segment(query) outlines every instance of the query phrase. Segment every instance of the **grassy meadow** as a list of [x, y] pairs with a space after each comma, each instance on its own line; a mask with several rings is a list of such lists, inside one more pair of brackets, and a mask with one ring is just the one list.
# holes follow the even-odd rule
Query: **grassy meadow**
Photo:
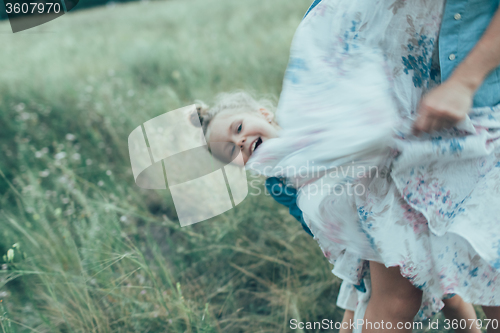
[[331, 268], [317, 244], [287, 211], [268, 196], [250, 196], [236, 208], [205, 222], [180, 228], [169, 190], [142, 190], [135, 185], [130, 166], [127, 144], [128, 135], [134, 128], [153, 117], [192, 103], [197, 99], [209, 102], [218, 92], [242, 89], [278, 97], [292, 37], [311, 0], [198, 0], [186, 1], [174, 0], [165, 2], [145, 1], [78, 11], [28, 31], [12, 34], [8, 21], [0, 22], [0, 296], [0, 332], [230, 332], [290, 332], [288, 320], [319, 321], [325, 318], [340, 322], [343, 311], [334, 307], [340, 281], [331, 274]]

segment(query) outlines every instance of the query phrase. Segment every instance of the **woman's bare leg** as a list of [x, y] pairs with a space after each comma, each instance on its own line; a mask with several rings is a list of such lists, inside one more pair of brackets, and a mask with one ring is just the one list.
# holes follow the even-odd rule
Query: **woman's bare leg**
[[453, 297], [442, 301], [445, 305], [442, 311], [446, 318], [452, 321], [454, 320], [459, 324], [461, 320], [465, 320], [467, 324], [465, 329], [460, 329], [460, 324], [457, 329], [453, 330], [457, 333], [481, 333], [481, 330], [477, 327], [476, 322], [477, 316], [475, 311], [473, 305], [464, 301], [460, 296], [457, 295]]
[[[487, 333], [496, 333], [500, 332], [500, 307], [481, 306], [485, 314], [490, 321], [487, 329]], [[486, 322], [483, 322], [483, 327], [486, 327]]]
[[352, 333], [351, 324], [351, 323], [354, 319], [354, 312], [350, 310], [345, 310], [342, 322], [342, 325], [339, 331], [339, 333]]
[[[409, 281], [400, 274], [399, 267], [386, 267], [382, 264], [376, 262], [370, 261], [370, 269], [372, 288], [372, 293], [364, 318], [365, 321], [362, 332], [364, 333], [381, 332], [393, 332], [410, 333], [412, 330], [414, 317], [420, 308], [422, 296], [422, 291], [413, 286]], [[393, 329], [388, 329], [389, 325]]]

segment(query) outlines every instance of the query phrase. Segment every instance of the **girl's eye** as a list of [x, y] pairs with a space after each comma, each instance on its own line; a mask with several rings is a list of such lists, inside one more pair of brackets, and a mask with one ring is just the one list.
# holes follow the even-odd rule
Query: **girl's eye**
[[242, 124], [240, 124], [237, 129], [237, 133], [240, 133], [242, 128]]

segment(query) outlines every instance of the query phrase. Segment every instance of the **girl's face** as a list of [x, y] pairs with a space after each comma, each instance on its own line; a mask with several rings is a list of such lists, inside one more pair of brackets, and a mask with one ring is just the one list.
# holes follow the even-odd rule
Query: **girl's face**
[[279, 128], [277, 124], [273, 121], [273, 114], [266, 110], [261, 108], [258, 112], [243, 112], [235, 113], [227, 112], [219, 114], [214, 117], [209, 125], [210, 137], [209, 141], [212, 154], [217, 158], [228, 163], [234, 160], [241, 150], [243, 157], [243, 161], [245, 164], [256, 149], [266, 140], [277, 137]]

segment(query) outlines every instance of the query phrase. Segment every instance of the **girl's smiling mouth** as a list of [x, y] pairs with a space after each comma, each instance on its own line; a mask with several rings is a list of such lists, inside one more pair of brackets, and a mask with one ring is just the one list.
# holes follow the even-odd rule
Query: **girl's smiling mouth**
[[261, 138], [262, 137], [258, 137], [253, 143], [250, 149], [250, 154], [252, 154], [259, 146], [263, 141]]

